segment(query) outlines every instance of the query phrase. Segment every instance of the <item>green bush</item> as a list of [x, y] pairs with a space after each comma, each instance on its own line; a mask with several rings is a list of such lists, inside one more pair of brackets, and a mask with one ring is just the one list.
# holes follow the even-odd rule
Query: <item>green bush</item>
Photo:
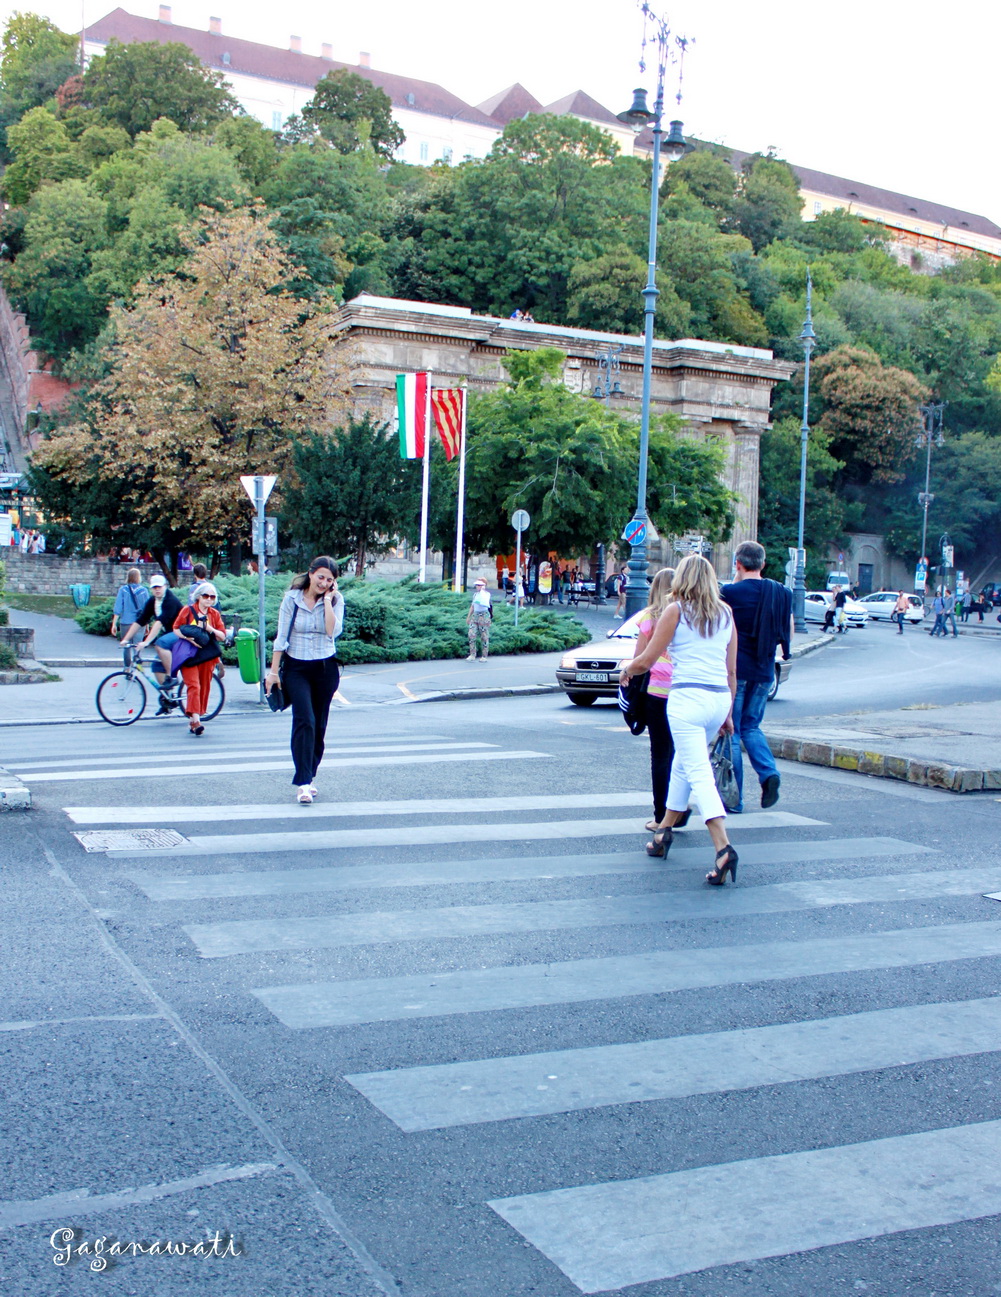
[[95, 603], [91, 603], [85, 606], [78, 611], [75, 619], [84, 631], [91, 634], [105, 636], [110, 634], [114, 603], [114, 599], [107, 599]]
[[[344, 663], [387, 662], [465, 657], [469, 649], [465, 619], [471, 595], [454, 593], [434, 585], [421, 586], [412, 578], [400, 583], [344, 579], [339, 584], [346, 600], [344, 630], [337, 643], [338, 658]], [[500, 654], [558, 651], [578, 646], [592, 637], [576, 618], [544, 609], [522, 608], [518, 626], [514, 628], [512, 607], [495, 605], [490, 651]], [[219, 593], [219, 608], [227, 622], [237, 614], [243, 626], [258, 626], [258, 577], [219, 575], [213, 579]], [[288, 574], [266, 578], [265, 614], [267, 640], [273, 640], [280, 603], [289, 586]], [[89, 634], [107, 634], [110, 628], [112, 600], [81, 609], [76, 620]], [[236, 660], [233, 650], [224, 653], [226, 661]]]
[[8, 608], [4, 606], [0, 606], [0, 627], [4, 627], [9, 625], [9, 612]]
[[18, 662], [14, 651], [8, 644], [0, 644], [0, 669], [5, 670], [13, 670], [18, 668]]

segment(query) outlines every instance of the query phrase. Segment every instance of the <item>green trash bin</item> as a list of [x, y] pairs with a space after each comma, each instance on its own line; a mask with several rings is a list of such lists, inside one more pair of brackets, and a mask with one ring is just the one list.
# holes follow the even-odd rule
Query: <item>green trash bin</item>
[[91, 588], [90, 584], [76, 583], [70, 585], [70, 591], [75, 607], [78, 608], [88, 605], [90, 600]]
[[258, 648], [259, 632], [252, 628], [240, 628], [235, 638], [235, 642], [241, 679], [247, 684], [257, 684], [261, 681], [260, 658]]

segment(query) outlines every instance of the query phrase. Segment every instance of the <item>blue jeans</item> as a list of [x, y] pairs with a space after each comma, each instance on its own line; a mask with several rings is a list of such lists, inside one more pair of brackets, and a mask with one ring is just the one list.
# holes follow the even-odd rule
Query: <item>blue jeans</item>
[[[770, 775], [777, 774], [777, 768], [768, 743], [760, 729], [772, 681], [768, 680], [759, 682], [738, 679], [732, 714], [734, 729], [734, 742], [732, 746], [732, 755], [735, 778], [742, 797], [743, 781], [743, 760], [741, 750], [741, 743], [761, 783]], [[743, 810], [742, 800], [738, 810]]]

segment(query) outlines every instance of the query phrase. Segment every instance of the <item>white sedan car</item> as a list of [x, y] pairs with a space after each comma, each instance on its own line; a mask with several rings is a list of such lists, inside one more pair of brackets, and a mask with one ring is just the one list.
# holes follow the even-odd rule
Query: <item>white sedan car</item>
[[[865, 608], [871, 620], [891, 619], [899, 592], [895, 591], [880, 591], [859, 598], [858, 603]], [[925, 611], [922, 599], [915, 595], [907, 595], [909, 607], [905, 613], [905, 620], [910, 623], [918, 624], [925, 618]]]
[[[834, 594], [829, 591], [812, 591], [805, 594], [805, 618], [807, 622], [823, 623], [828, 609], [834, 605]], [[866, 625], [869, 615], [865, 607], [859, 602], [849, 597], [845, 605], [845, 611], [848, 627], [862, 628]]]

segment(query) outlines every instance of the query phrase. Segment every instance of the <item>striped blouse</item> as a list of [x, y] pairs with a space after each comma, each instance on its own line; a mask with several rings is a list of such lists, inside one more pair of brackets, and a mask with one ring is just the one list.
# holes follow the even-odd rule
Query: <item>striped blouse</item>
[[[311, 610], [305, 603], [302, 590], [288, 590], [283, 599], [279, 611], [277, 631], [273, 646], [274, 650], [285, 652], [289, 657], [302, 661], [316, 661], [336, 654], [335, 639], [342, 631], [345, 605], [343, 597], [338, 591], [333, 597], [334, 625], [332, 636], [327, 634], [324, 601], [319, 599]], [[291, 625], [293, 608], [297, 608], [294, 626]]]

